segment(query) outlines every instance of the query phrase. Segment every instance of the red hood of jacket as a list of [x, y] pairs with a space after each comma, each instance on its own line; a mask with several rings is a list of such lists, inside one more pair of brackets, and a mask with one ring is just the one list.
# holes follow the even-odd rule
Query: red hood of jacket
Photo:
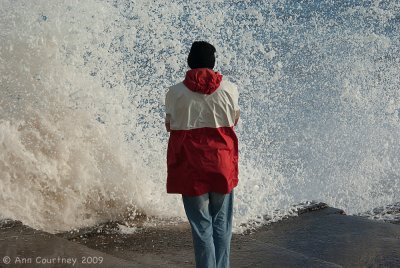
[[185, 79], [183, 82], [186, 87], [195, 92], [206, 94], [212, 94], [219, 86], [222, 80], [222, 75], [219, 73], [207, 68], [198, 68], [187, 71]]

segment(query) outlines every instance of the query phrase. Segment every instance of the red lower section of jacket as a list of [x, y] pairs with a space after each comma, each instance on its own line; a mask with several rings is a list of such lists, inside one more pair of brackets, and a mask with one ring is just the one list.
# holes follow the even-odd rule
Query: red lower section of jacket
[[233, 127], [222, 127], [218, 128], [203, 128], [188, 130], [172, 130], [169, 139], [167, 157], [168, 174], [167, 181], [167, 193], [179, 193], [184, 195], [195, 196], [201, 195], [208, 192], [229, 193], [238, 183], [238, 141], [235, 133]]

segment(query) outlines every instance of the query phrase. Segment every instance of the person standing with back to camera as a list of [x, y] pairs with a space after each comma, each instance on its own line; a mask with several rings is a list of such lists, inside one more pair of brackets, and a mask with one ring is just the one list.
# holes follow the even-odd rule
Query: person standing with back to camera
[[184, 81], [169, 88], [165, 100], [166, 115], [165, 126], [170, 135], [168, 143], [167, 158], [167, 193], [181, 194], [185, 211], [191, 227], [195, 255], [196, 267], [200, 268], [229, 267], [230, 246], [232, 234], [233, 203], [234, 197], [233, 189], [238, 185], [238, 142], [234, 129], [239, 119], [238, 93], [236, 85], [230, 82], [219, 73], [214, 71], [215, 61], [215, 46], [203, 41], [197, 41], [192, 44], [187, 62], [190, 69], [186, 74]]

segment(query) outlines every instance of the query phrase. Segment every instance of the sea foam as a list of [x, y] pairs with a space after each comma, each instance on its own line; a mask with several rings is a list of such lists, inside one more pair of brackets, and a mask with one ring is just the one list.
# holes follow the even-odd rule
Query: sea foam
[[235, 193], [235, 231], [251, 223], [278, 220], [288, 215], [294, 215], [299, 204], [312, 200], [343, 209], [348, 214], [355, 214], [398, 202], [400, 197], [400, 114], [399, 3], [376, 1], [367, 4], [327, 1], [311, 1], [299, 3], [292, 1], [145, 1], [112, 0], [108, 1], [20, 1], [0, 0], [0, 147], [0, 216], [18, 220], [32, 227], [52, 232], [64, 231], [111, 220], [130, 221], [140, 214], [162, 218], [185, 218], [180, 195], [166, 195], [166, 145], [168, 137], [164, 129], [164, 97], [167, 87], [182, 80], [187, 69], [186, 58], [192, 40], [207, 40], [217, 47], [217, 70], [239, 87], [240, 95], [241, 119], [237, 128], [240, 144], [240, 181]]

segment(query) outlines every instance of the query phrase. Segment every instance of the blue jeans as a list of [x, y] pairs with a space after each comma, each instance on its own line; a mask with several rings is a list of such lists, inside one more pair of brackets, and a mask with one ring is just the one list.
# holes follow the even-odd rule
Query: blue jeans
[[196, 268], [229, 268], [230, 245], [232, 234], [233, 196], [233, 191], [228, 194], [223, 194], [211, 192], [198, 196], [182, 196], [185, 211], [191, 226], [196, 264]]

